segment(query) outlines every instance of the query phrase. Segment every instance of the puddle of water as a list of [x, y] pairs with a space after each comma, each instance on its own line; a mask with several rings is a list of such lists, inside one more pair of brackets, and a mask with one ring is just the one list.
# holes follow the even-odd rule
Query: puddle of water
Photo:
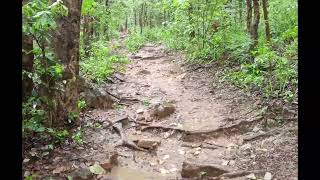
[[143, 179], [150, 180], [165, 180], [168, 179], [164, 176], [160, 174], [152, 173], [148, 172], [144, 172], [136, 170], [123, 167], [115, 167], [111, 170], [110, 177], [114, 180], [145, 180]]

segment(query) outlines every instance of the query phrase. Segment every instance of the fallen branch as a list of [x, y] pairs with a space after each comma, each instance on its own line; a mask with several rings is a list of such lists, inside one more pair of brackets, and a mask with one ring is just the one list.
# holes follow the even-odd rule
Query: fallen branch
[[120, 146], [122, 145], [132, 149], [146, 152], [147, 150], [144, 149], [139, 147], [134, 143], [126, 138], [126, 137], [122, 129], [122, 125], [116, 126], [118, 125], [113, 125], [112, 127], [116, 130], [119, 135], [120, 135], [121, 139], [120, 143], [117, 145], [115, 146]]
[[227, 173], [225, 173], [217, 177], [213, 177], [209, 179], [214, 180], [220, 180], [222, 178], [231, 178], [240, 177], [248, 175], [252, 173], [255, 174], [267, 172], [264, 170], [252, 170], [250, 171], [239, 171]]
[[107, 91], [105, 92], [118, 100], [121, 100], [121, 98]]
[[243, 139], [244, 142], [255, 140], [262, 137], [271, 136], [275, 134], [279, 133], [279, 129], [274, 129], [272, 130], [267, 132], [256, 134], [251, 136], [245, 137]]
[[111, 122], [108, 126], [105, 127], [107, 128], [113, 126], [117, 123], [118, 123], [124, 120], [129, 120], [127, 115], [123, 116], [114, 121], [108, 121]]

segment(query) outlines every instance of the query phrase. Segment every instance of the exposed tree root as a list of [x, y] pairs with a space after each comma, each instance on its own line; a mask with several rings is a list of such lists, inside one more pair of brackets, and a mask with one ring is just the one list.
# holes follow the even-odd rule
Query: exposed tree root
[[253, 173], [255, 174], [267, 172], [264, 170], [253, 170], [249, 171], [240, 171], [225, 173], [217, 177], [213, 177], [208, 179], [215, 180], [220, 180], [222, 178], [233, 178], [245, 176], [250, 174]]
[[142, 130], [140, 131], [146, 131], [144, 130], [158, 128], [166, 130], [175, 130], [183, 133], [187, 131], [184, 130], [179, 128], [174, 127], [170, 127], [159, 125], [149, 125], [140, 129]]
[[257, 134], [250, 136], [244, 137], [243, 140], [245, 142], [252, 141], [257, 139], [263, 137], [271, 136], [276, 134], [279, 133], [279, 129], [273, 129], [273, 130], [266, 132]]
[[148, 129], [154, 128], [158, 128], [168, 130], [174, 130], [178, 131], [187, 135], [205, 134], [207, 134], [214, 133], [228, 130], [236, 128], [239, 126], [247, 125], [255, 121], [261, 120], [262, 119], [261, 115], [250, 120], [244, 121], [240, 121], [234, 124], [229, 125], [216, 128], [217, 129], [201, 130], [195, 130], [191, 131], [182, 129], [180, 128], [163, 126], [161, 125], [153, 125], [147, 126], [142, 128], [141, 131], [144, 131]]
[[184, 147], [188, 147], [193, 148], [199, 147], [207, 149], [214, 149], [212, 150], [220, 148], [222, 148], [214, 145], [207, 144], [201, 143], [203, 144], [187, 144], [185, 143], [180, 146]]
[[107, 128], [113, 126], [117, 123], [118, 123], [125, 120], [129, 120], [127, 115], [126, 115], [124, 116], [123, 116], [118, 119], [114, 121], [108, 121], [111, 123], [107, 126], [105, 127]]
[[115, 146], [125, 146], [129, 148], [133, 148], [132, 149], [146, 152], [148, 151], [144, 149], [139, 147], [134, 143], [126, 138], [126, 137], [123, 131], [122, 126], [121, 124], [116, 124], [112, 126], [117, 132], [120, 136], [121, 138], [120, 143]]

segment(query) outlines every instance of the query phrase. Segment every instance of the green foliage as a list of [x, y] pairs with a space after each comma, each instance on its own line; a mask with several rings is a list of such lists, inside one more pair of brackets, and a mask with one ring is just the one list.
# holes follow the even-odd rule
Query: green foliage
[[87, 58], [82, 57], [82, 61], [80, 64], [81, 71], [85, 77], [89, 79], [98, 83], [101, 83], [105, 81], [110, 75], [116, 71], [120, 71], [123, 70], [124, 65], [128, 63], [128, 59], [124, 57], [116, 55], [111, 55], [108, 48], [106, 44], [103, 40], [99, 40], [91, 44], [92, 47], [90, 51], [90, 56]]
[[82, 133], [81, 127], [80, 129], [79, 127], [78, 131], [77, 131], [72, 135], [72, 139], [78, 144], [83, 144]]
[[134, 32], [126, 39], [125, 43], [129, 52], [137, 52], [147, 41], [147, 39], [143, 36], [138, 33], [139, 32]]
[[266, 97], [276, 97], [281, 96], [287, 101], [291, 101], [294, 97], [293, 92], [294, 88], [291, 88], [297, 85], [297, 72], [294, 68], [292, 63], [287, 59], [278, 55], [275, 51], [270, 50], [267, 46], [262, 46], [252, 53], [256, 56], [256, 57], [253, 63], [246, 63], [242, 65], [240, 70], [234, 71], [228, 74], [228, 77], [234, 82], [240, 86], [247, 88], [257, 88], [263, 92]]
[[86, 100], [79, 100], [78, 103], [78, 109], [81, 110], [85, 109], [87, 106], [86, 102], [84, 101]]

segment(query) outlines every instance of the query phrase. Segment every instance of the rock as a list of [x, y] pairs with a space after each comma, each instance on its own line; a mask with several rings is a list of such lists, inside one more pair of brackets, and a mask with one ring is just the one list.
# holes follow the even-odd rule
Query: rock
[[256, 176], [252, 173], [246, 176], [248, 179], [256, 179]]
[[264, 180], [271, 180], [272, 178], [272, 176], [270, 172], [266, 172], [264, 178]]
[[201, 172], [205, 172], [207, 177], [215, 177], [219, 176], [224, 173], [226, 173], [232, 171], [228, 168], [227, 167], [215, 164], [203, 164], [197, 163], [193, 161], [184, 161], [182, 167], [181, 176], [184, 178], [198, 178], [201, 176]]
[[138, 114], [143, 114], [144, 112], [144, 110], [143, 109], [139, 109], [135, 112]]
[[154, 104], [151, 108], [151, 115], [152, 117], [156, 117], [163, 118], [168, 116], [175, 112], [176, 108], [173, 103], [167, 102], [161, 102], [163, 103], [158, 103]]
[[139, 147], [147, 149], [155, 149], [159, 146], [161, 142], [159, 140], [153, 139], [140, 139], [139, 141], [138, 139], [137, 146]]
[[252, 131], [255, 132], [259, 131], [261, 129], [257, 127], [254, 127]]
[[105, 92], [97, 88], [93, 87], [89, 88], [87, 88], [81, 93], [80, 94], [80, 99], [84, 99], [86, 103], [87, 107], [94, 108], [112, 108], [112, 104], [114, 103], [114, 100]]
[[235, 165], [235, 161], [233, 160], [232, 159], [229, 163], [230, 166], [234, 166]]
[[73, 172], [70, 174], [68, 175], [71, 176], [73, 180], [89, 180], [93, 179], [94, 175], [95, 174], [91, 173], [89, 169], [85, 168], [80, 168], [82, 169], [78, 169]]

